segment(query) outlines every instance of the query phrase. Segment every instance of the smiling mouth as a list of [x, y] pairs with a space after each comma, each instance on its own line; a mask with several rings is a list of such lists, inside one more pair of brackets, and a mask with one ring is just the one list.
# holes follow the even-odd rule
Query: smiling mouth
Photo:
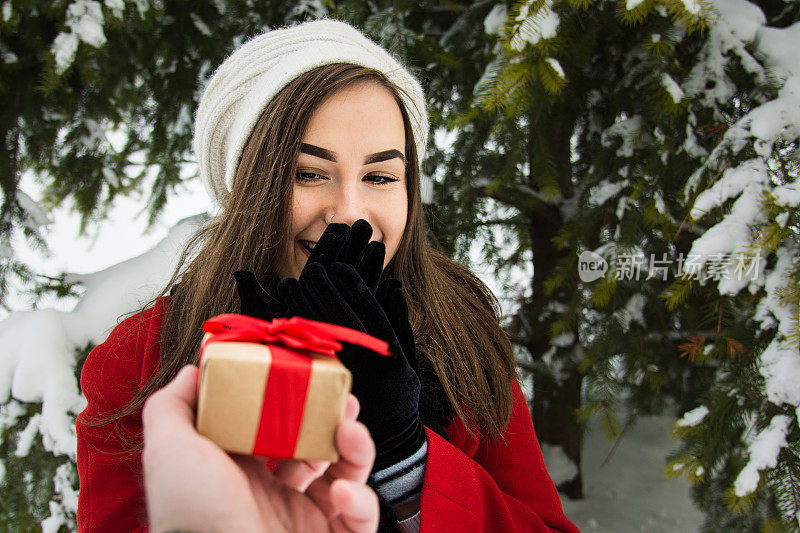
[[317, 243], [315, 241], [299, 240], [299, 242], [304, 251], [308, 253], [310, 255], [311, 251], [313, 250]]

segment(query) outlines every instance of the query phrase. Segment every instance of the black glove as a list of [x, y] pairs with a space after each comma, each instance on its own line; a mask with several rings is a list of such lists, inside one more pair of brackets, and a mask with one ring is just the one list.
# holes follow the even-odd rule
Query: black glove
[[[379, 280], [385, 253], [384, 244], [377, 242], [369, 242], [372, 232], [371, 226], [364, 220], [359, 220], [354, 223], [352, 228], [344, 224], [330, 224], [311, 253], [307, 263], [317, 262], [326, 266], [336, 261], [356, 266], [374, 294]], [[280, 317], [300, 315], [313, 318], [296, 310], [287, 316], [287, 305], [278, 298], [277, 291], [267, 292], [252, 272], [244, 270], [234, 272], [234, 276], [242, 314], [266, 320], [270, 320]]]
[[251, 271], [237, 271], [233, 274], [235, 279], [237, 292], [240, 302], [240, 313], [246, 315], [269, 321], [273, 319], [286, 316], [286, 305], [278, 299], [275, 291], [271, 294], [266, 291]]
[[451, 423], [454, 417], [454, 411], [435, 370], [426, 355], [417, 350], [412, 330], [409, 322], [407, 302], [403, 292], [401, 281], [394, 279], [387, 279], [380, 284], [377, 290], [376, 298], [384, 311], [413, 370], [420, 380], [421, 388], [419, 407], [420, 417], [424, 425], [428, 427], [447, 440], [450, 440], [444, 428]]
[[359, 219], [353, 224], [352, 228], [344, 224], [329, 224], [305, 264], [318, 263], [326, 267], [335, 262], [352, 265], [357, 271], [374, 295], [382, 272], [385, 255], [385, 246], [380, 242], [376, 241], [370, 242], [373, 231], [367, 220]]
[[[364, 332], [386, 341], [393, 356], [384, 357], [362, 347], [345, 344], [338, 357], [353, 374], [353, 392], [361, 404], [359, 419], [367, 426], [376, 445], [377, 455], [374, 470], [379, 470], [413, 455], [425, 442], [425, 431], [419, 416], [420, 381], [409, 363], [408, 357], [415, 357], [406, 303], [397, 281], [386, 281], [377, 289], [384, 301], [386, 311], [353, 265], [335, 262], [326, 267], [319, 263], [307, 263], [299, 279], [285, 278], [278, 283], [278, 293], [292, 312], [297, 311], [299, 315], [339, 325]], [[397, 333], [392, 322], [402, 325]]]

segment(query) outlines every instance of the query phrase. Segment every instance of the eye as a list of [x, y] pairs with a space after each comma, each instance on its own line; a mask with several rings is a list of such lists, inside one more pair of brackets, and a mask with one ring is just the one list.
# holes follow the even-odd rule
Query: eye
[[375, 184], [380, 185], [384, 185], [395, 182], [399, 181], [398, 179], [393, 177], [384, 175], [376, 174], [369, 174], [364, 176], [363, 180]]
[[310, 183], [319, 181], [323, 180], [327, 180], [331, 179], [325, 176], [316, 173], [307, 171], [301, 171], [296, 173], [295, 180], [301, 183]]

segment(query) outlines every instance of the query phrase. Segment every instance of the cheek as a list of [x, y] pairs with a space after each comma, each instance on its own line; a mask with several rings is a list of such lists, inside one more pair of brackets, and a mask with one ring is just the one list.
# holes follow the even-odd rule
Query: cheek
[[392, 202], [390, 209], [389, 206], [382, 212], [382, 225], [385, 233], [386, 253], [386, 257], [385, 262], [388, 263], [394, 256], [402, 239], [406, 226], [408, 209], [407, 202], [407, 196], [404, 194]]
[[290, 238], [292, 239], [302, 230], [308, 225], [308, 221], [313, 217], [313, 197], [301, 187], [295, 186], [293, 190], [291, 218], [290, 230], [291, 232]]

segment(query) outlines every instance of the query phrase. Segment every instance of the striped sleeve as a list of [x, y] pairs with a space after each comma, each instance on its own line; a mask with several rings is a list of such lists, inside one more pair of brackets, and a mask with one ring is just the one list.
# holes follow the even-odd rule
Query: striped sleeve
[[393, 507], [413, 500], [420, 497], [423, 482], [428, 449], [427, 441], [423, 441], [419, 449], [412, 455], [400, 462], [373, 473], [372, 478], [373, 485], [380, 496], [388, 502]]

